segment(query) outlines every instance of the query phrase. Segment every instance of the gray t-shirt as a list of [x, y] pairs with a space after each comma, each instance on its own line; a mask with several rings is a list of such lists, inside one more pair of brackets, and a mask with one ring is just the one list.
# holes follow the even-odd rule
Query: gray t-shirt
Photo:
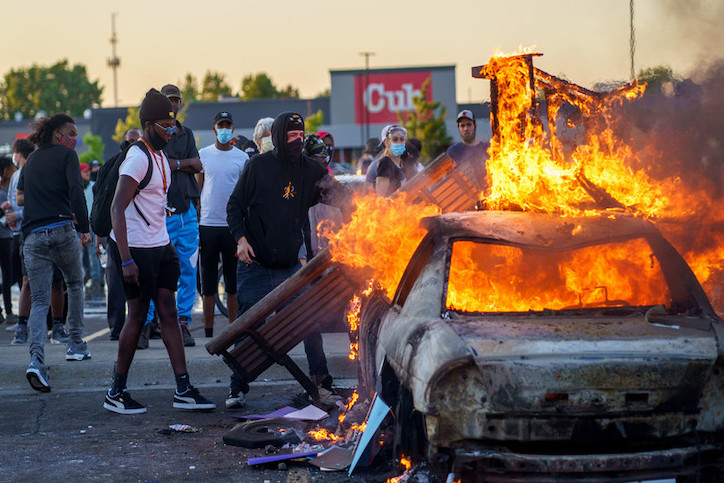
[[487, 174], [486, 167], [486, 162], [488, 158], [488, 151], [489, 144], [481, 142], [473, 146], [467, 145], [461, 141], [448, 147], [447, 155], [453, 159], [458, 165], [469, 165], [472, 170], [477, 182], [483, 187], [486, 183], [485, 179]]

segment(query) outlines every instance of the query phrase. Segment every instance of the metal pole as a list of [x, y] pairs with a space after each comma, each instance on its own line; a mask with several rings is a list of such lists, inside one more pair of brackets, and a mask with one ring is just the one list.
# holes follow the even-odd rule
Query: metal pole
[[112, 47], [112, 57], [109, 59], [107, 61], [108, 66], [112, 68], [113, 72], [113, 76], [114, 96], [115, 107], [118, 107], [118, 90], [117, 71], [120, 64], [120, 59], [117, 57], [116, 52], [117, 37], [115, 27], [115, 13], [112, 13], [112, 36], [110, 40]]
[[635, 69], [634, 65], [635, 47], [635, 40], [634, 17], [634, 0], [630, 0], [630, 79], [633, 80], [635, 79]]

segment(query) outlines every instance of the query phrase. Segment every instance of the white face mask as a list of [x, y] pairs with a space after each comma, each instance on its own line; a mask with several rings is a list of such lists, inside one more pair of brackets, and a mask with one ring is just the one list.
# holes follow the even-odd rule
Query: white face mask
[[12, 158], [12, 160], [16, 167], [18, 166], [18, 160], [17, 153], [13, 153]]
[[261, 149], [262, 147], [263, 152], [271, 151], [275, 148], [274, 147], [271, 136], [266, 136], [261, 139], [262, 143]]

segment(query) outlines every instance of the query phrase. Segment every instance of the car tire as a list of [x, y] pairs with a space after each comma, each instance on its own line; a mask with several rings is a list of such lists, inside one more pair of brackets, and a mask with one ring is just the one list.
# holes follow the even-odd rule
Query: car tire
[[297, 435], [298, 432], [304, 432], [303, 425], [299, 422], [281, 418], [272, 418], [246, 422], [238, 424], [223, 436], [223, 442], [228, 445], [244, 447], [250, 449], [264, 448], [269, 445], [280, 447], [288, 443], [292, 445], [298, 444], [301, 440]]
[[404, 386], [400, 385], [395, 414], [396, 422], [395, 427], [394, 450], [393, 452], [395, 460], [399, 460], [403, 455], [407, 458], [414, 457], [425, 458], [426, 438], [423, 417], [414, 407], [413, 399], [412, 395]]

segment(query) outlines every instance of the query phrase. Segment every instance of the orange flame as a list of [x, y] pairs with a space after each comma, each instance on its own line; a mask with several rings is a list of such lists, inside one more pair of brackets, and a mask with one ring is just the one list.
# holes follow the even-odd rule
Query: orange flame
[[334, 442], [342, 439], [341, 437], [329, 432], [323, 428], [319, 430], [313, 430], [308, 432], [308, 434], [318, 441], [329, 441]]
[[387, 479], [385, 483], [398, 483], [402, 481], [408, 474], [412, 466], [412, 462], [404, 456], [402, 456], [400, 461], [400, 465], [404, 467], [405, 471], [400, 476]]

